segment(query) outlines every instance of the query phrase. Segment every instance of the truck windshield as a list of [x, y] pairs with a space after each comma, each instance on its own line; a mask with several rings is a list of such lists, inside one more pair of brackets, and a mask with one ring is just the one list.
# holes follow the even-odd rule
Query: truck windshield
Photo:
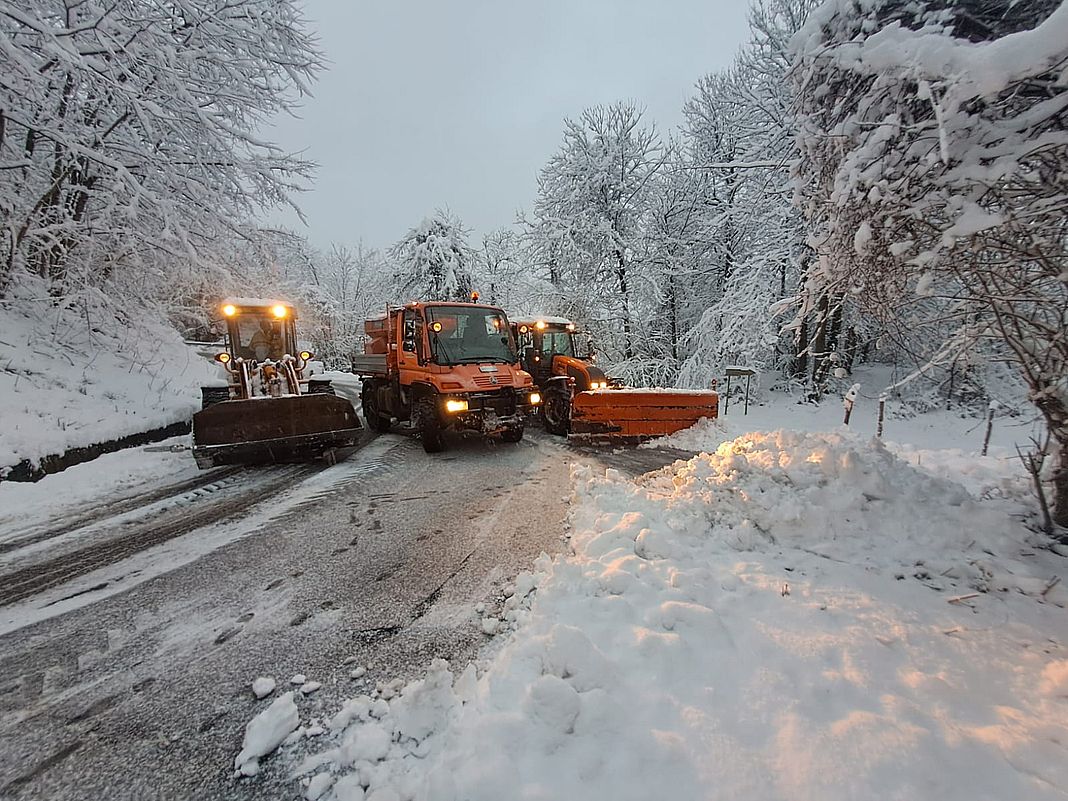
[[568, 331], [546, 331], [542, 336], [542, 344], [541, 349], [544, 354], [559, 354], [573, 357], [575, 354], [572, 333]]
[[461, 306], [431, 306], [426, 309], [430, 341], [436, 363], [445, 365], [482, 362], [515, 363], [517, 359], [507, 319], [502, 312]]

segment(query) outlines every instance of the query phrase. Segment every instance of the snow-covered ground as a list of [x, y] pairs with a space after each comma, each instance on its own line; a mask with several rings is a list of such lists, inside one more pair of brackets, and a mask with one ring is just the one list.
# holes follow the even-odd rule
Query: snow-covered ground
[[[873, 440], [855, 412], [852, 431], [839, 430], [841, 407], [816, 410], [778, 404], [673, 437], [669, 444], [707, 452], [636, 480], [579, 463], [573, 467], [572, 553], [540, 562], [518, 578], [507, 603], [503, 631], [481, 663], [456, 675], [437, 660], [422, 681], [349, 700], [331, 720], [293, 720], [286, 702], [284, 754], [307, 798], [368, 799], [707, 799], [1062, 799], [1068, 792], [1068, 591], [1062, 580], [1068, 563], [1019, 522], [1033, 504], [1007, 447], [1013, 439], [1004, 426], [990, 457], [978, 459], [982, 427], [948, 414], [887, 422], [887, 446]], [[238, 768], [260, 751], [258, 732], [279, 730], [266, 717], [254, 725]], [[762, 430], [758, 423], [786, 415], [796, 430]]]
[[216, 368], [192, 350], [167, 323], [148, 316], [117, 318], [103, 306], [91, 312], [57, 305], [51, 298], [17, 297], [0, 307], [0, 471], [26, 459], [33, 460], [188, 420], [200, 405], [200, 385], [218, 382]]

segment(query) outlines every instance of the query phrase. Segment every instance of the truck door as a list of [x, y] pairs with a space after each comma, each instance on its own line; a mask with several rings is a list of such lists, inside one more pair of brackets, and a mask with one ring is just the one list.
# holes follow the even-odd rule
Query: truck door
[[425, 345], [423, 341], [423, 322], [421, 314], [415, 310], [407, 309], [404, 313], [402, 324], [401, 339], [398, 354], [398, 364], [400, 375], [400, 383], [404, 386], [409, 386], [414, 381], [419, 379], [425, 371], [419, 363], [419, 354]]

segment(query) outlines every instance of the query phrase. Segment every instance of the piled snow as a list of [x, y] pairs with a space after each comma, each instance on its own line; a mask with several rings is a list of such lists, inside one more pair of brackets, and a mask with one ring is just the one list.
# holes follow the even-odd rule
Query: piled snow
[[93, 461], [76, 465], [34, 483], [0, 481], [0, 544], [18, 541], [35, 526], [64, 513], [74, 512], [98, 504], [120, 501], [168, 482], [179, 482], [194, 478], [200, 473], [187, 448], [189, 439], [188, 434], [143, 448], [132, 448], [101, 456]]
[[315, 793], [337, 779], [332, 798], [475, 799], [527, 798], [646, 799], [669, 794], [672, 799], [1062, 798], [1068, 790], [1068, 591], [1053, 577], [1064, 572], [1064, 560], [1038, 549], [998, 504], [980, 503], [960, 485], [917, 470], [879, 445], [842, 434], [747, 433], [708, 453], [634, 481], [575, 467], [574, 554], [540, 561], [532, 604], [517, 617], [518, 626], [478, 677], [472, 667], [456, 678], [440, 660], [390, 702], [365, 696], [350, 700], [331, 722], [333, 745], [296, 768], [298, 777], [319, 771], [306, 790]]
[[0, 306], [0, 420], [0, 471], [25, 459], [33, 460], [188, 420], [200, 404], [200, 385], [217, 382], [217, 370], [187, 346], [171, 326], [148, 316], [119, 320], [103, 309], [90, 312], [56, 305], [52, 299], [19, 299]]
[[259, 759], [273, 752], [299, 725], [299, 714], [291, 692], [287, 692], [278, 698], [268, 707], [251, 720], [246, 726], [242, 749], [235, 759], [235, 770], [241, 775], [250, 776], [259, 772]]

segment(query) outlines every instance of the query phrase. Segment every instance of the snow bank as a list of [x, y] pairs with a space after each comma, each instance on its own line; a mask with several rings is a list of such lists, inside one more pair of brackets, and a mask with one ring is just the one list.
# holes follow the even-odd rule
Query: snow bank
[[92, 445], [188, 420], [200, 406], [200, 385], [219, 381], [214, 367], [185, 344], [171, 326], [149, 316], [119, 318], [100, 307], [91, 311], [55, 305], [53, 299], [15, 298], [0, 305], [0, 420], [0, 470], [26, 459], [36, 461], [48, 455], [61, 454], [71, 448]]
[[472, 667], [456, 678], [441, 660], [391, 702], [364, 696], [348, 702], [331, 723], [334, 744], [296, 768], [312, 795], [338, 777], [334, 798], [463, 799], [672, 799], [1061, 798], [1068, 792], [1067, 591], [1051, 579], [1065, 568], [1063, 559], [1032, 547], [1028, 535], [995, 505], [979, 503], [958, 484], [920, 472], [876, 443], [863, 443], [840, 434], [747, 433], [706, 454], [631, 482], [613, 471], [601, 477], [584, 465], [574, 468], [573, 555], [539, 562], [533, 601], [479, 678]]

